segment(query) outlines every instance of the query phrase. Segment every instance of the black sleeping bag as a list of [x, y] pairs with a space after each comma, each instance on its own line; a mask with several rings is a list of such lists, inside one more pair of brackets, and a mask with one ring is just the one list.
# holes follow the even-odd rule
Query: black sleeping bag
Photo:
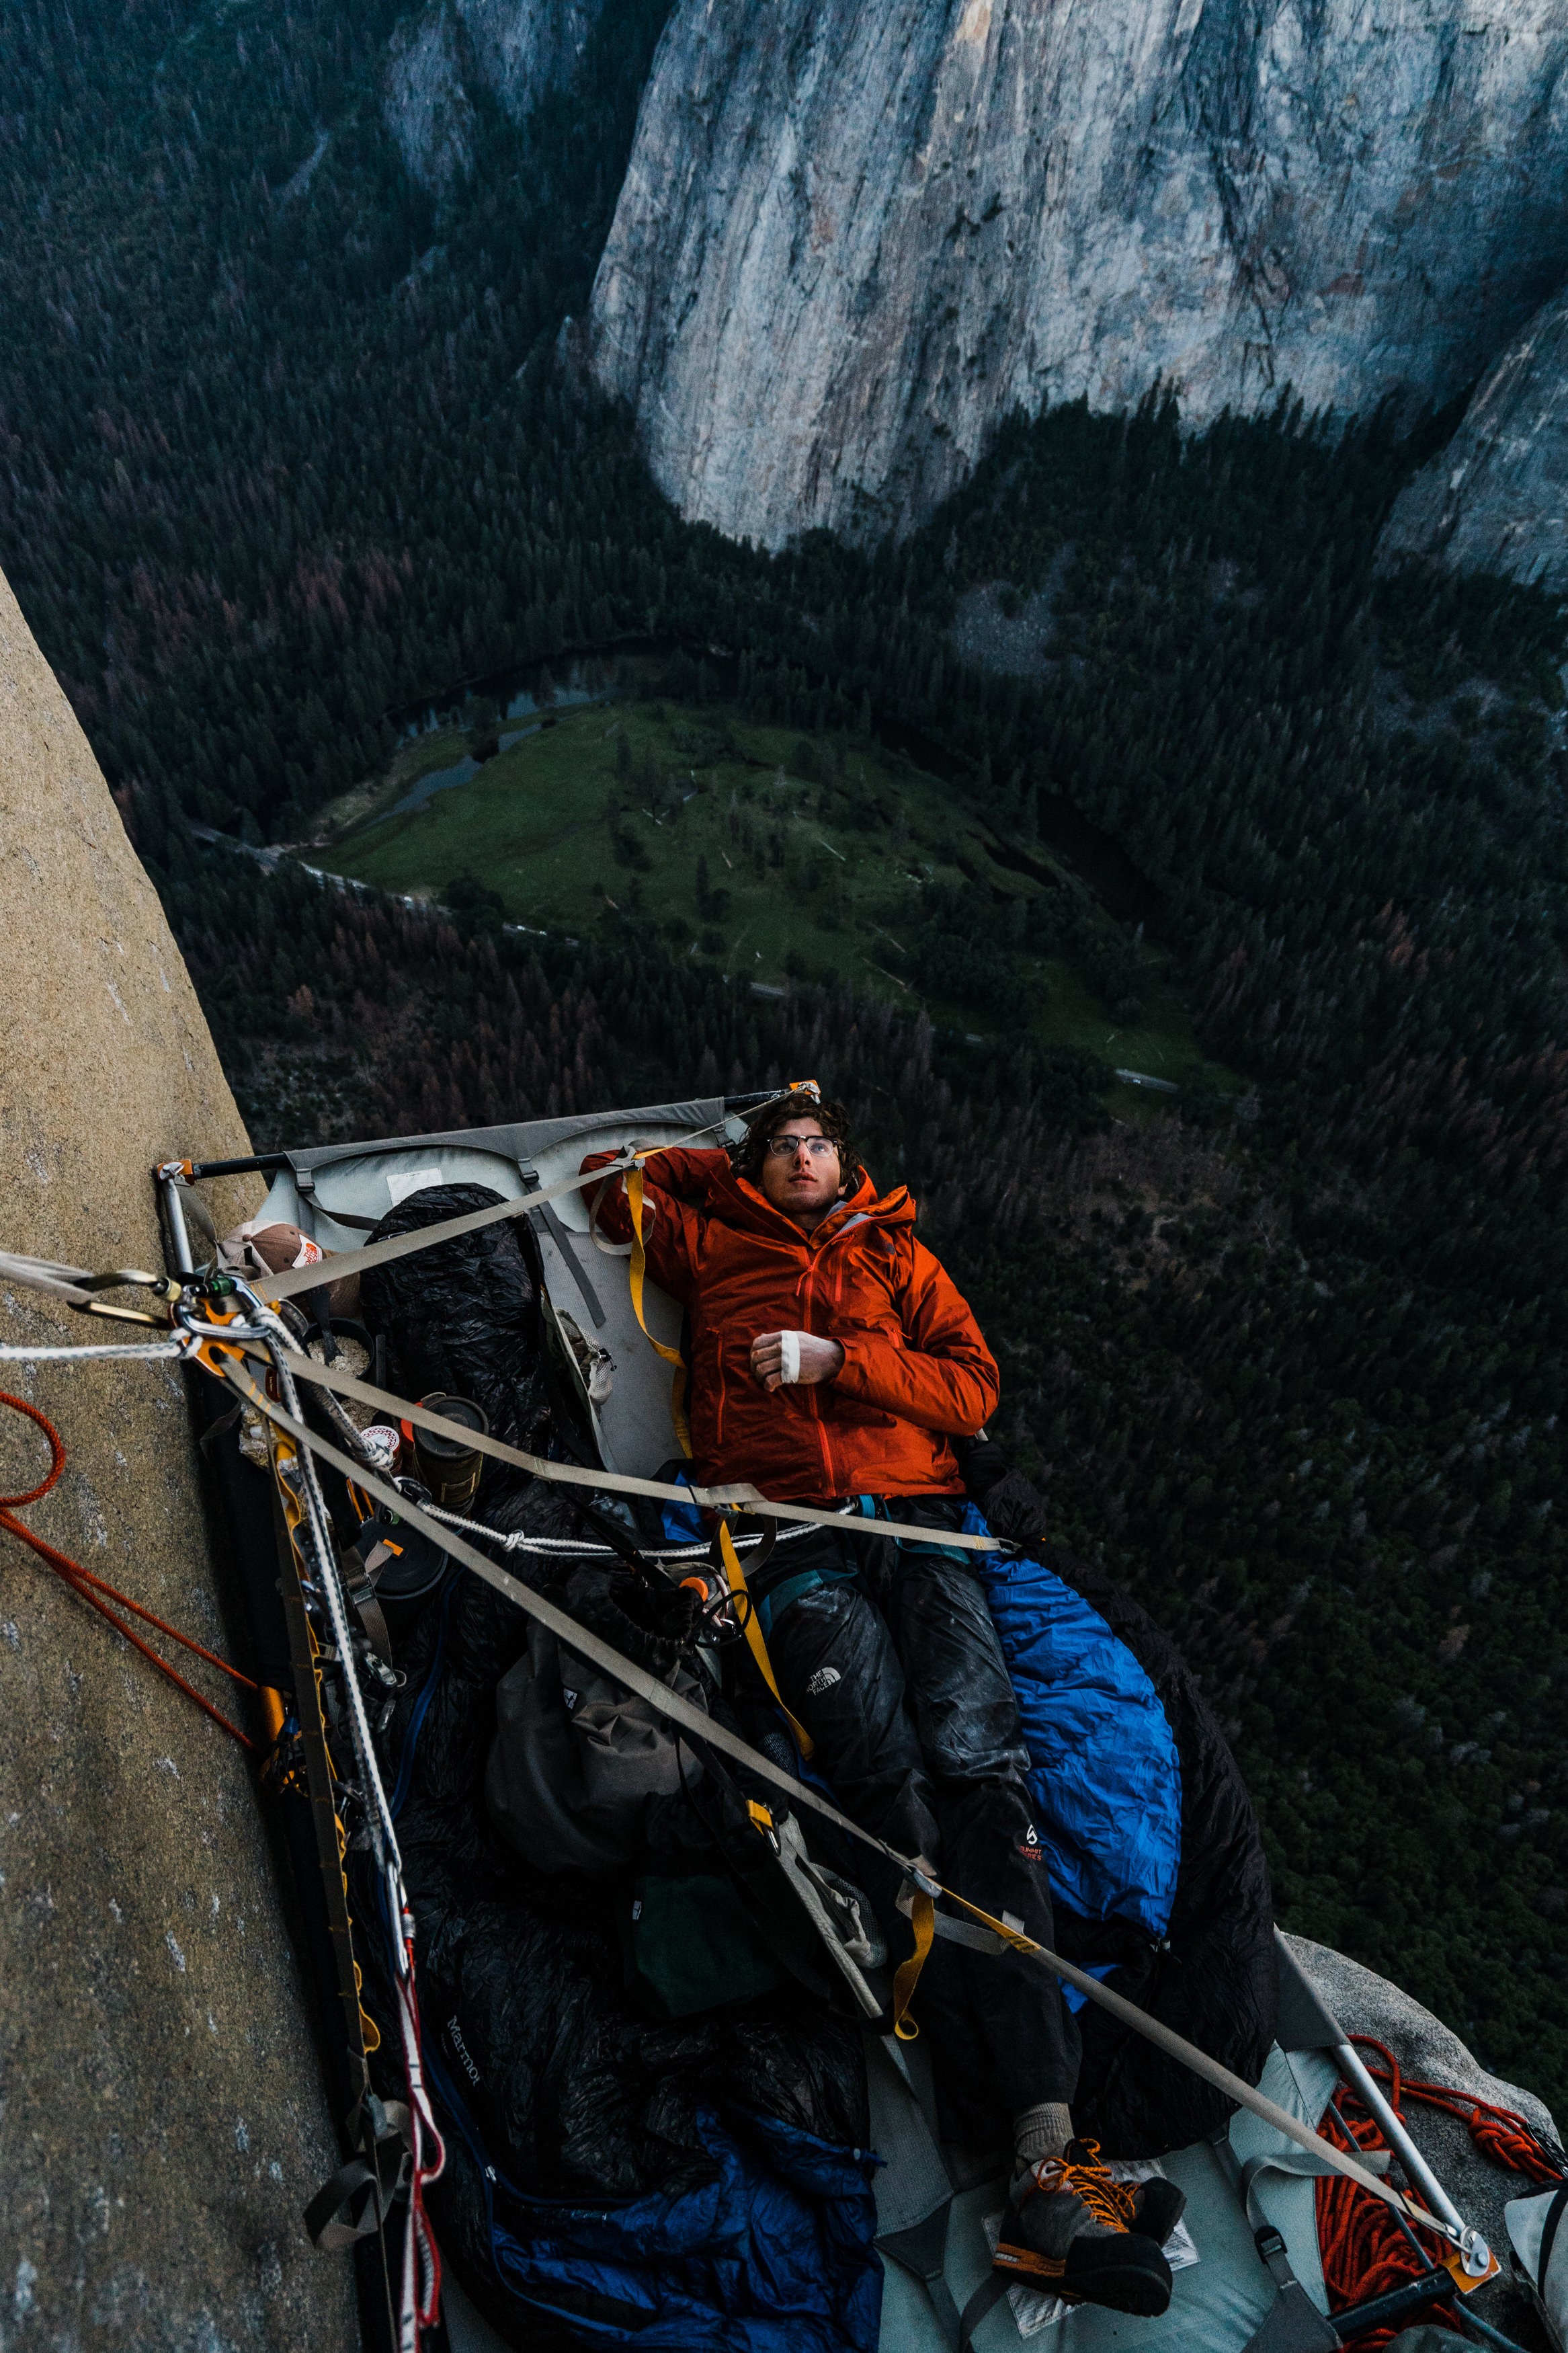
[[[468, 1398], [485, 1409], [491, 1435], [529, 1452], [544, 1451], [552, 1419], [542, 1329], [542, 1279], [537, 1243], [525, 1219], [510, 1219], [366, 1271], [362, 1279], [360, 1314], [367, 1327], [385, 1337], [388, 1383], [394, 1394], [416, 1402], [437, 1390]], [[387, 1240], [489, 1206], [502, 1198], [486, 1187], [453, 1184], [411, 1194], [383, 1219], [371, 1240]], [[527, 1473], [492, 1461], [487, 1463], [479, 1493], [487, 1520], [533, 1485]]]
[[578, 2342], [571, 2318], [627, 2327], [646, 2345], [847, 2353], [875, 2346], [880, 2285], [872, 2252], [863, 2063], [858, 2031], [791, 1986], [736, 2010], [663, 2026], [641, 2014], [625, 1989], [616, 1876], [530, 1873], [490, 1825], [482, 1799], [498, 1678], [522, 1652], [527, 1620], [476, 1577], [460, 1572], [407, 1652], [409, 1689], [385, 1742], [407, 1886], [416, 1923], [426, 2069], [441, 2104], [449, 2167], [431, 2202], [443, 2244], [497, 2327], [531, 2347]]
[[[447, 2168], [430, 2201], [443, 2248], [500, 2332], [529, 2348], [623, 2340], [687, 2353], [874, 2353], [881, 2306], [859, 2030], [790, 1983], [740, 2006], [669, 2024], [647, 2017], [625, 1989], [623, 1875], [529, 1870], [487, 1815], [484, 1780], [496, 1727], [495, 1687], [527, 1648], [528, 1620], [479, 1577], [458, 1571], [398, 1651], [408, 1682], [382, 1742], [416, 1933], [424, 2051], [447, 2145]], [[550, 1438], [531, 1239], [508, 1220], [366, 1275], [361, 1313], [385, 1335], [404, 1396], [442, 1389], [477, 1398], [499, 1437], [542, 1451]], [[545, 1536], [582, 1535], [579, 1514], [564, 1492], [491, 1465], [473, 1509], [490, 1525]], [[409, 1230], [497, 1198], [467, 1187], [434, 1188], [402, 1204], [381, 1231]], [[587, 1612], [587, 1588], [568, 1597], [564, 1565], [521, 1551], [505, 1559], [510, 1573]], [[686, 1839], [698, 1854], [710, 1844], [702, 1823], [679, 1797], [663, 1801], [662, 1861]], [[364, 1857], [351, 1856], [356, 1917], [375, 1916], [376, 1894]], [[385, 2028], [392, 2008], [368, 1948], [367, 1989]], [[396, 2037], [384, 2031], [380, 2064], [389, 2063]], [[380, 2089], [402, 2095], [390, 2067]]]

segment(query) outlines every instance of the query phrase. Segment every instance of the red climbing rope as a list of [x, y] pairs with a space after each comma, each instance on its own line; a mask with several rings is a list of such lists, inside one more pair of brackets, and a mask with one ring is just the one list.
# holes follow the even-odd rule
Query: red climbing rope
[[53, 1546], [15, 1516], [15, 1509], [40, 1502], [57, 1485], [66, 1463], [66, 1450], [58, 1431], [43, 1413], [25, 1399], [0, 1390], [0, 1402], [27, 1417], [46, 1435], [52, 1451], [51, 1468], [41, 1482], [29, 1491], [0, 1497], [0, 1528], [28, 1546], [82, 1599], [100, 1613], [116, 1630], [214, 1721], [246, 1749], [255, 1746], [249, 1737], [212, 1704], [109, 1607], [104, 1596], [247, 1688], [256, 1690], [256, 1683], [221, 1659]]
[[1390, 2099], [1398, 2114], [1400, 2094], [1421, 2104], [1441, 2107], [1466, 2124], [1476, 2148], [1500, 2165], [1526, 2174], [1543, 2186], [1560, 2184], [1563, 2171], [1524, 2117], [1517, 2112], [1462, 2092], [1420, 2079], [1404, 2078], [1395, 2057], [1372, 2037], [1357, 2035], [1351, 2039], [1376, 2053], [1384, 2064], [1368, 2063], [1368, 2072], [1390, 2088]]
[[[1331, 2313], [1388, 2292], [1418, 2274], [1423, 2262], [1384, 2202], [1342, 2177], [1323, 2177], [1316, 2184], [1316, 2222]], [[1364, 2052], [1369, 2073], [1384, 2084], [1391, 2107], [1403, 2117], [1402, 2098], [1444, 2109], [1468, 2125], [1474, 2145], [1488, 2158], [1542, 2183], [1559, 2183], [1563, 2171], [1523, 2117], [1511, 2110], [1436, 2084], [1404, 2077], [1394, 2055], [1373, 2037], [1358, 2034], [1350, 2037]], [[1368, 2151], [1388, 2147], [1372, 2116], [1345, 2114], [1347, 2104], [1361, 2105], [1353, 2089], [1346, 2088], [1325, 2111], [1317, 2129], [1338, 2145]], [[1408, 2318], [1364, 2333], [1352, 2340], [1347, 2353], [1380, 2353], [1408, 2322]], [[1426, 2325], [1458, 2331], [1458, 2324], [1443, 2306], [1435, 2306], [1421, 2316]]]

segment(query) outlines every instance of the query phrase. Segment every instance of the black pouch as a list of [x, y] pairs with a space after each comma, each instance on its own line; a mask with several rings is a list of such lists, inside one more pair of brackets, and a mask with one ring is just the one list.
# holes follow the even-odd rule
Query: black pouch
[[750, 2001], [789, 1982], [731, 1873], [696, 1872], [680, 1875], [644, 1873], [634, 1879], [619, 1916], [626, 1988], [641, 2010], [658, 2020], [675, 2021]]

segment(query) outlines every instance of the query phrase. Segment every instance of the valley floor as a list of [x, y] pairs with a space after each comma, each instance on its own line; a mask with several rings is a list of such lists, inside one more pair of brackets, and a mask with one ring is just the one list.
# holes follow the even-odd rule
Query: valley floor
[[1164, 955], [1107, 917], [1079, 877], [1041, 843], [1012, 843], [993, 828], [973, 799], [872, 742], [754, 724], [731, 708], [620, 700], [579, 704], [499, 732], [499, 749], [458, 728], [429, 733], [400, 750], [384, 776], [333, 807], [323, 844], [309, 854], [336, 873], [416, 902], [439, 902], [552, 936], [613, 934], [626, 920], [655, 923], [675, 957], [717, 965], [763, 988], [847, 981], [897, 1004], [923, 1004], [937, 1023], [981, 1043], [1000, 1030], [1082, 1050], [1175, 1084], [1238, 1089], [1239, 1081], [1203, 1055]]

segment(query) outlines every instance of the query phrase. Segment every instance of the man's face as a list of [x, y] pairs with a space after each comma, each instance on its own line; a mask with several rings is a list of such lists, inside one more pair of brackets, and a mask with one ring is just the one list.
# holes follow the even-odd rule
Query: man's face
[[760, 1187], [767, 1199], [787, 1216], [808, 1227], [820, 1219], [843, 1193], [843, 1177], [837, 1149], [825, 1136], [820, 1124], [815, 1117], [804, 1116], [790, 1120], [770, 1138], [762, 1165]]

